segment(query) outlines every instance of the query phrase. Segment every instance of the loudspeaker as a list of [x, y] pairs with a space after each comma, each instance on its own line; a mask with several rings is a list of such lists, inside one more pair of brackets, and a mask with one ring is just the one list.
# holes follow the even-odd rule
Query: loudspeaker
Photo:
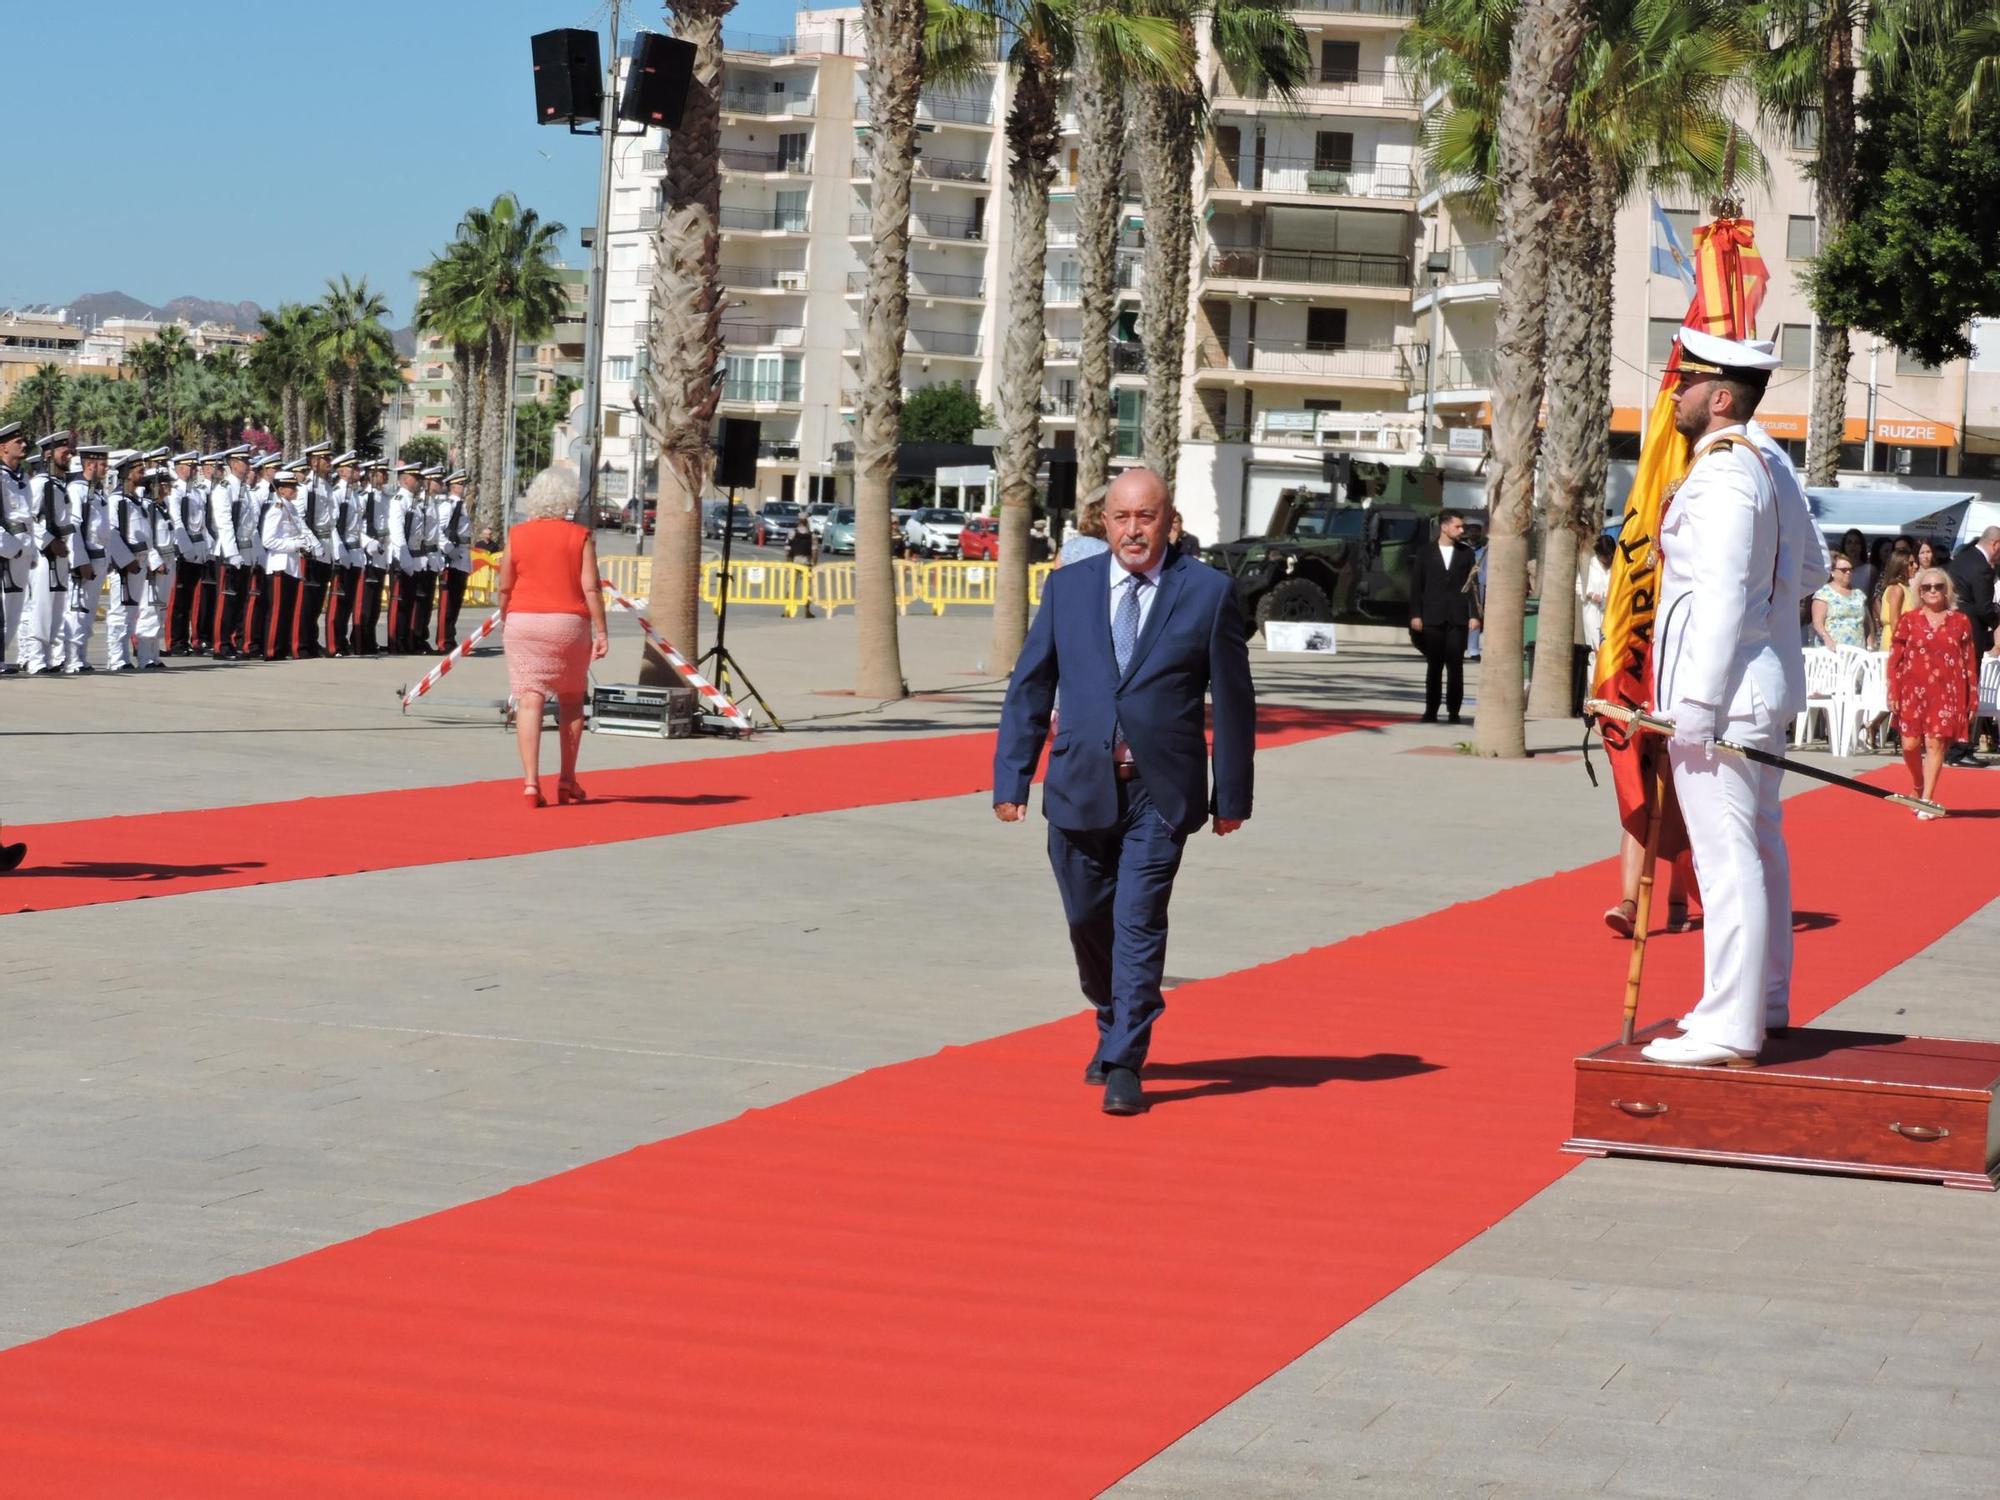
[[597, 32], [571, 28], [538, 33], [531, 38], [538, 123], [546, 124], [602, 119], [602, 70]]
[[722, 417], [716, 446], [718, 456], [713, 482], [717, 489], [751, 488], [755, 486], [761, 423], [757, 420]]
[[1051, 512], [1068, 513], [1075, 505], [1077, 463], [1074, 457], [1057, 455], [1048, 459], [1048, 479], [1044, 508]]
[[636, 36], [632, 64], [618, 105], [619, 118], [671, 130], [680, 127], [697, 51], [694, 43], [672, 37], [642, 32]]

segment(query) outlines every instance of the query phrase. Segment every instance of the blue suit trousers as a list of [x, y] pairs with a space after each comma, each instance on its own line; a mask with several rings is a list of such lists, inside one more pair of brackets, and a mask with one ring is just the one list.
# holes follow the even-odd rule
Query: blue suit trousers
[[1099, 1037], [1097, 1060], [1108, 1066], [1141, 1068], [1147, 1056], [1152, 1025], [1164, 1007], [1161, 989], [1168, 932], [1168, 906], [1186, 840], [1156, 808], [1141, 779], [1118, 782], [1119, 822], [1106, 829], [1069, 830], [1049, 825], [1049, 852], [1070, 932], [1083, 993], [1096, 1009]]

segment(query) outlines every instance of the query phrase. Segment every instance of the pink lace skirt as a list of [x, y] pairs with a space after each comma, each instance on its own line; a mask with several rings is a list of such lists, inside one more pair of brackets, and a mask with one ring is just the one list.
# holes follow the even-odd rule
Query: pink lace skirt
[[591, 620], [585, 616], [563, 614], [510, 612], [503, 623], [502, 634], [512, 695], [536, 694], [565, 698], [579, 698], [586, 692], [588, 667], [591, 657]]

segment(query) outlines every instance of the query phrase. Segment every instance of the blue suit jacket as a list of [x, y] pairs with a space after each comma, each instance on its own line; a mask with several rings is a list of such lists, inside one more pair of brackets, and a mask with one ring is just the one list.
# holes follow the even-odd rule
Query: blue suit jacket
[[[1051, 574], [1011, 680], [995, 751], [995, 803], [1024, 803], [1045, 741], [1058, 682], [1062, 691], [1059, 731], [1051, 745], [1043, 811], [1056, 826], [1076, 830], [1111, 828], [1119, 822], [1117, 786], [1112, 757], [1114, 723], [1121, 725], [1147, 789], [1162, 816], [1181, 834], [1199, 829], [1210, 814], [1237, 821], [1251, 816], [1255, 709], [1244, 627], [1227, 574], [1183, 555], [1170, 555], [1127, 670], [1118, 674], [1110, 634], [1110, 556], [1107, 552], [1063, 567]], [[1213, 697], [1214, 789], [1210, 796], [1204, 726], [1204, 696]]]

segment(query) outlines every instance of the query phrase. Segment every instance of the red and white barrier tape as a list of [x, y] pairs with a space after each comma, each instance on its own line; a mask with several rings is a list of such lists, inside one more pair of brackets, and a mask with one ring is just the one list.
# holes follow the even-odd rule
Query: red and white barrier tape
[[459, 660], [470, 655], [473, 649], [502, 623], [500, 612], [496, 610], [449, 655], [444, 658], [420, 681], [403, 696], [402, 707], [406, 711], [410, 704], [427, 692], [448, 673]]
[[619, 592], [608, 579], [600, 578], [600, 586], [613, 601], [634, 617], [649, 641], [662, 655], [678, 675], [694, 690], [705, 706], [729, 719], [744, 732], [750, 732], [753, 727], [747, 717], [737, 705], [702, 677], [687, 660], [662, 637], [636, 602]]

